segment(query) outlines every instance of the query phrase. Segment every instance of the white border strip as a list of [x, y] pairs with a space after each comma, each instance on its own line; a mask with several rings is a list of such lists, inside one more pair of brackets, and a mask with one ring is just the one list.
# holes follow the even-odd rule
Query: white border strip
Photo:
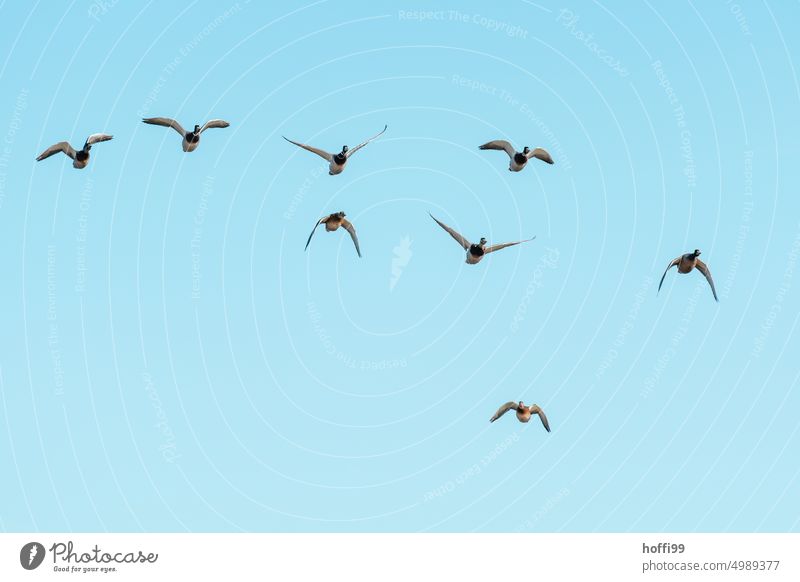
[[[345, 580], [349, 581], [506, 580], [710, 580], [800, 581], [800, 534], [49, 534], [0, 534], [0, 580], [153, 580]], [[24, 560], [41, 562], [34, 570], [27, 570], [21, 565]], [[31, 542], [42, 544], [31, 552]]]

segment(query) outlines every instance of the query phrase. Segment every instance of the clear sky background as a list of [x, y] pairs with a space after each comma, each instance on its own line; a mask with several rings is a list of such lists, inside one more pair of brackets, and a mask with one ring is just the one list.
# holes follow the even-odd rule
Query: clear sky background
[[[0, 329], [0, 531], [797, 531], [800, 527], [799, 319], [800, 307], [799, 117], [797, 3], [761, 2], [448, 2], [181, 3], [77, 0], [63, 4], [0, 2], [0, 227], [4, 273]], [[466, 266], [463, 251], [427, 216], [429, 211], [473, 240], [537, 239]], [[377, 133], [387, 123], [387, 134], [357, 153], [341, 176], [328, 176], [324, 161], [283, 141], [282, 135], [334, 151]], [[140, 124], [142, 116], [173, 116], [186, 126], [222, 117], [232, 126], [206, 132], [197, 151], [185, 155], [173, 130]], [[65, 156], [33, 161], [48, 145], [66, 139], [79, 147], [91, 132], [113, 132], [115, 140], [95, 146], [88, 169], [76, 171]], [[533, 161], [522, 173], [509, 173], [505, 153], [479, 151], [477, 145], [496, 138], [551, 151], [555, 166]], [[358, 259], [347, 234], [318, 232], [306, 253], [302, 248], [317, 218], [340, 209], [348, 213], [358, 231], [364, 258]], [[700, 273], [669, 273], [658, 295], [658, 281], [670, 259], [699, 247], [717, 283], [718, 304]], [[499, 405], [517, 399], [543, 406], [553, 433], [508, 415], [492, 425], [487, 421]]]

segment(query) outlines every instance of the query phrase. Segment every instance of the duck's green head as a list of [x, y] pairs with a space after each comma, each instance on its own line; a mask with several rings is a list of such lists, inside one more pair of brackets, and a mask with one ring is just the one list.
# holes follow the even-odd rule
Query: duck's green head
[[698, 249], [695, 249], [694, 253], [693, 253], [695, 257], [699, 256], [701, 253], [702, 252]]
[[482, 236], [479, 243], [481, 246], [485, 246], [486, 245], [488, 241], [483, 237]]
[[525, 146], [522, 153], [526, 155], [529, 153], [530, 149], [528, 146]]

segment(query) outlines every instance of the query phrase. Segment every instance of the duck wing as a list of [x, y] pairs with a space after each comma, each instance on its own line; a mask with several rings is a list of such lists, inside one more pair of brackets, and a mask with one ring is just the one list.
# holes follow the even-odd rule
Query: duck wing
[[546, 416], [543, 410], [538, 406], [538, 405], [534, 404], [529, 407], [530, 413], [538, 415], [543, 425], [547, 432], [551, 432], [550, 426]]
[[96, 133], [98, 134], [93, 134], [88, 137], [86, 141], [86, 145], [91, 145], [113, 139], [113, 135], [106, 134], [102, 133]]
[[76, 152], [68, 142], [64, 141], [55, 144], [49, 147], [36, 158], [36, 161], [41, 161], [57, 153], [62, 152], [75, 161], [76, 156]]
[[670, 268], [671, 268], [678, 265], [681, 259], [681, 257], [680, 257], [673, 259], [668, 265], [668, 266], [665, 271], [659, 284], [658, 290], [657, 293], [660, 292], [660, 289], [663, 283], [663, 281], [666, 275]]
[[516, 402], [511, 401], [502, 405], [497, 411], [490, 419], [490, 422], [494, 422], [510, 410], [517, 410], [518, 406]]
[[527, 158], [530, 159], [534, 157], [551, 165], [554, 164], [554, 161], [549, 153], [545, 149], [538, 147], [528, 151]]
[[207, 129], [214, 128], [224, 128], [229, 127], [230, 124], [226, 121], [219, 119], [213, 119], [205, 123], [201, 128], [198, 133], [201, 133]]
[[295, 145], [313, 153], [314, 153], [329, 162], [331, 162], [333, 158], [333, 155], [323, 150], [304, 144], [294, 141], [282, 136], [285, 140]]
[[358, 145], [348, 150], [345, 155], [347, 159], [357, 151], [363, 147], [383, 134], [387, 129], [389, 125], [385, 125], [384, 129], [382, 131]]
[[696, 261], [696, 268], [704, 275], [710, 286], [714, 297], [718, 303], [718, 298], [716, 292], [715, 287], [710, 271], [705, 263], [698, 258]]
[[434, 217], [429, 213], [431, 217], [441, 227], [446, 231], [466, 250], [470, 249], [471, 243], [460, 234]]
[[478, 147], [483, 150], [501, 150], [506, 152], [512, 160], [516, 152], [515, 148], [506, 140], [495, 140], [486, 143]]
[[342, 226], [347, 230], [351, 237], [355, 246], [358, 256], [360, 257], [362, 256], [360, 250], [359, 244], [355, 229], [352, 223], [346, 219], [342, 219]]
[[309, 236], [304, 250], [307, 250], [307, 246], [308, 247], [313, 236], [316, 231], [317, 227], [321, 224], [325, 223], [330, 218], [330, 214], [318, 220], [311, 232], [310, 236]]
[[171, 127], [173, 129], [181, 135], [181, 137], [185, 137], [186, 132], [182, 126], [178, 122], [170, 118], [158, 117], [153, 118], [143, 118], [142, 121], [147, 124], [156, 125], [167, 127]]
[[503, 243], [484, 248], [484, 253], [486, 254], [500, 250], [507, 247], [517, 245], [526, 242], [528, 242], [536, 238], [535, 236], [530, 239], [520, 241], [505, 243]]

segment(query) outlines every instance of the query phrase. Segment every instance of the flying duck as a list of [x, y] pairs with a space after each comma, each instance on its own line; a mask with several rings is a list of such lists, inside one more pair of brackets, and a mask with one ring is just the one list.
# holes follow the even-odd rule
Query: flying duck
[[534, 404], [526, 407], [522, 400], [517, 403], [511, 401], [501, 406], [491, 418], [489, 422], [494, 422], [510, 410], [515, 410], [517, 418], [521, 423], [528, 423], [534, 414], [538, 415], [545, 429], [549, 432], [551, 431], [547, 418], [544, 412], [538, 405]]
[[538, 147], [532, 150], [526, 145], [521, 152], [517, 152], [513, 146], [508, 141], [502, 140], [495, 140], [479, 146], [480, 150], [502, 150], [506, 152], [510, 158], [509, 171], [519, 172], [524, 168], [530, 158], [534, 157], [547, 163], [552, 165], [554, 162], [551, 156], [545, 149]]
[[340, 211], [326, 216], [322, 218], [317, 222], [308, 239], [304, 251], [308, 247], [313, 236], [317, 228], [320, 224], [325, 224], [326, 231], [331, 232], [336, 231], [340, 226], [344, 228], [348, 231], [352, 239], [359, 257], [362, 257], [360, 250], [359, 244], [355, 229], [352, 223], [345, 218], [346, 215], [344, 211]]
[[504, 243], [486, 247], [487, 241], [485, 238], [481, 238], [479, 244], [473, 244], [457, 232], [437, 219], [431, 213], [431, 218], [453, 237], [467, 252], [466, 259], [466, 263], [471, 264], [477, 264], [482, 259], [484, 255], [507, 247], [527, 242], [536, 238], [535, 236], [526, 240], [508, 243]]
[[343, 146], [341, 152], [336, 154], [332, 154], [326, 151], [304, 144], [291, 140], [283, 136], [285, 140], [308, 151], [316, 154], [329, 162], [329, 175], [336, 175], [341, 173], [344, 169], [347, 162], [352, 155], [360, 149], [384, 133], [389, 125], [385, 125], [384, 129], [377, 134], [351, 149], [346, 145]]
[[90, 150], [93, 144], [105, 141], [111, 140], [114, 136], [106, 134], [99, 133], [90, 135], [86, 141], [82, 149], [77, 151], [66, 141], [52, 145], [36, 158], [36, 161], [41, 161], [59, 152], [62, 152], [73, 160], [73, 167], [77, 169], [84, 169], [88, 164], [90, 156]]
[[144, 118], [142, 121], [147, 124], [158, 125], [172, 128], [183, 137], [182, 146], [184, 152], [192, 152], [198, 147], [201, 133], [207, 129], [214, 128], [228, 128], [230, 124], [226, 121], [219, 119], [214, 119], [205, 123], [202, 127], [196, 124], [193, 130], [188, 132], [176, 121], [170, 118], [157, 117], [153, 118]]
[[718, 303], [718, 299], [712, 277], [706, 264], [698, 258], [701, 252], [698, 248], [692, 253], [688, 253], [678, 257], [671, 261], [665, 271], [659, 284], [659, 292], [665, 277], [670, 268], [677, 266], [678, 272], [684, 274], [691, 272], [695, 267], [703, 274], [710, 285], [714, 298]]

